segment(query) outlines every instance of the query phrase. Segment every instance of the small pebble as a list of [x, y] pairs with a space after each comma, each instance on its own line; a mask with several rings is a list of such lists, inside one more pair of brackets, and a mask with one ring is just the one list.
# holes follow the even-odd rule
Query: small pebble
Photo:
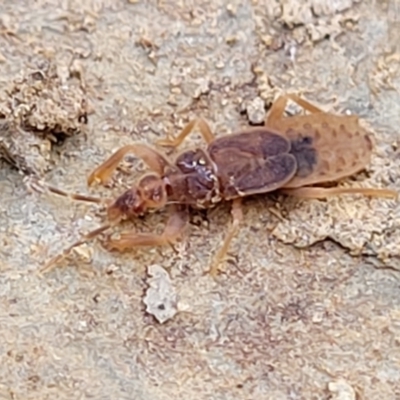
[[266, 117], [265, 104], [262, 98], [260, 97], [256, 97], [247, 105], [246, 109], [248, 117], [250, 123], [255, 125], [262, 124], [265, 120]]

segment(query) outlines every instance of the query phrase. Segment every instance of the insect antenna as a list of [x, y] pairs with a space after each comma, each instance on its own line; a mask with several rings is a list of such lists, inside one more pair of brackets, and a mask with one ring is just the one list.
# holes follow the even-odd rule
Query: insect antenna
[[[61, 189], [41, 181], [39, 179], [30, 177], [27, 182], [28, 187], [33, 191], [40, 193], [52, 193], [75, 200], [99, 204], [109, 205], [110, 200], [83, 194], [70, 192]], [[108, 223], [97, 228], [84, 235], [77, 241], [73, 243], [65, 249], [64, 249], [62, 253], [55, 256], [41, 267], [38, 272], [39, 274], [50, 271], [58, 263], [64, 260], [71, 252], [75, 248], [95, 238], [113, 226], [113, 224]]]
[[40, 274], [48, 272], [54, 268], [56, 264], [64, 260], [71, 252], [75, 248], [95, 238], [99, 235], [107, 230], [112, 227], [112, 224], [106, 224], [99, 227], [82, 236], [79, 240], [73, 243], [68, 247], [64, 249], [62, 253], [55, 256], [51, 259], [43, 266], [39, 269], [38, 273]]
[[107, 202], [107, 200], [99, 197], [96, 197], [84, 194], [69, 192], [43, 182], [35, 178], [30, 178], [27, 184], [30, 189], [36, 192], [41, 193], [47, 192], [48, 193], [53, 193], [57, 195], [69, 198], [75, 200], [93, 203], [99, 204], [103, 204]]

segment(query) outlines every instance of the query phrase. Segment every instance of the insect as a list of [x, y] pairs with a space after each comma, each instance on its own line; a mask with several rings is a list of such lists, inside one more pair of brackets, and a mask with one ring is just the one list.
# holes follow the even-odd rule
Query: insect
[[[207, 123], [203, 119], [192, 120], [177, 137], [160, 140], [158, 145], [178, 148], [197, 125], [206, 144], [205, 148], [196, 147], [180, 152], [173, 162], [161, 152], [145, 144], [137, 143], [122, 147], [91, 173], [88, 179], [89, 186], [96, 181], [106, 185], [118, 165], [129, 152], [143, 160], [151, 170], [138, 180], [137, 184], [124, 192], [117, 198], [106, 202], [109, 223], [86, 235], [48, 263], [46, 269], [66, 256], [73, 248], [98, 235], [124, 219], [131, 219], [165, 207], [169, 207], [169, 218], [162, 234], [130, 232], [122, 232], [118, 238], [106, 237], [103, 245], [110, 250], [122, 251], [142, 246], [160, 246], [173, 243], [181, 237], [187, 225], [190, 208], [205, 209], [213, 207], [223, 201], [231, 201], [232, 223], [226, 234], [223, 244], [217, 253], [209, 272], [215, 276], [232, 240], [238, 232], [243, 217], [241, 202], [244, 197], [279, 190], [286, 194], [298, 197], [319, 199], [342, 194], [360, 194], [376, 197], [397, 198], [397, 192], [387, 189], [335, 187], [323, 187], [319, 185], [340, 180], [364, 169], [370, 160], [373, 148], [371, 138], [360, 125], [357, 116], [340, 116], [325, 112], [293, 93], [277, 98], [268, 115], [265, 126], [252, 128], [216, 139]], [[288, 100], [292, 100], [310, 113], [289, 117], [283, 117]], [[103, 200], [88, 196], [68, 193], [46, 184], [49, 191], [83, 201], [102, 202]]]

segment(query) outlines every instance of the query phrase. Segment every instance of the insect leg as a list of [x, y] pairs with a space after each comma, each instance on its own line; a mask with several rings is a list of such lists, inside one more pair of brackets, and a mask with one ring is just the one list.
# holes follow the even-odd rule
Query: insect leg
[[206, 143], [210, 144], [215, 138], [207, 122], [200, 118], [199, 119], [195, 119], [191, 121], [186, 125], [178, 136], [174, 138], [169, 138], [158, 140], [156, 143], [161, 146], [171, 147], [175, 148], [179, 146], [193, 130], [196, 125], [198, 126], [201, 134]]
[[170, 165], [169, 161], [159, 152], [144, 144], [136, 143], [137, 144], [126, 145], [118, 150], [109, 158], [94, 170], [88, 177], [88, 185], [91, 185], [95, 181], [99, 181], [103, 184], [106, 184], [117, 167], [122, 160], [128, 153], [132, 153], [143, 160], [150, 168], [159, 174], [162, 175], [166, 167]]
[[137, 247], [148, 246], [163, 246], [168, 244], [172, 244], [181, 236], [187, 225], [188, 221], [188, 213], [186, 208], [182, 209], [174, 208], [171, 213], [163, 233], [160, 235], [149, 233], [138, 233], [134, 231], [122, 232], [117, 239], [107, 238], [103, 245], [109, 250], [123, 251]]
[[241, 203], [241, 198], [238, 198], [234, 200], [233, 199], [231, 212], [232, 216], [232, 224], [225, 238], [224, 242], [222, 246], [218, 252], [213, 262], [209, 272], [212, 277], [214, 277], [218, 274], [219, 266], [226, 254], [232, 240], [239, 230], [240, 224], [243, 218]]
[[300, 106], [305, 110], [310, 112], [311, 113], [318, 113], [325, 112], [312, 104], [306, 100], [303, 99], [299, 96], [294, 94], [286, 94], [287, 98], [298, 104]]
[[398, 195], [396, 191], [387, 189], [361, 188], [350, 188], [334, 187], [330, 188], [310, 187], [302, 187], [298, 188], [282, 189], [279, 191], [284, 194], [300, 198], [317, 199], [322, 199], [326, 198], [330, 196], [335, 196], [343, 194], [361, 194], [367, 196], [375, 197], [392, 198], [397, 198]]
[[267, 117], [266, 124], [268, 126], [273, 126], [274, 123], [282, 118], [284, 114], [288, 100], [291, 100], [296, 103], [304, 109], [312, 113], [319, 113], [323, 111], [300, 97], [294, 94], [285, 94], [287, 95], [282, 95], [278, 97], [273, 104], [271, 108]]

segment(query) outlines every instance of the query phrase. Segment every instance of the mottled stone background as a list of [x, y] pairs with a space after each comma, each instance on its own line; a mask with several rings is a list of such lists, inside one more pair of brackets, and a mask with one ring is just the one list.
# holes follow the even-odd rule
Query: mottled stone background
[[[37, 274], [44, 262], [78, 238], [80, 234], [100, 225], [102, 217], [95, 206], [29, 190], [25, 176], [35, 174], [44, 181], [68, 190], [87, 193], [86, 176], [118, 147], [136, 140], [152, 143], [157, 139], [177, 132], [194, 116], [205, 117], [218, 137], [262, 120], [275, 97], [287, 91], [298, 93], [328, 111], [359, 114], [374, 136], [376, 148], [368, 170], [342, 184], [400, 189], [399, 150], [400, 102], [400, 1], [347, 0], [147, 1], [142, 0], [20, 1], [0, 4], [0, 153], [3, 157], [0, 172], [0, 399], [227, 399], [400, 399], [400, 207], [396, 201], [349, 196], [321, 201], [298, 200], [272, 194], [244, 201], [245, 219], [239, 235], [232, 244], [224, 271], [216, 281], [205, 274], [230, 222], [229, 206], [193, 215], [188, 235], [176, 248], [148, 249], [122, 254], [109, 253], [96, 241], [76, 249], [64, 263], [46, 275]], [[120, 172], [112, 188], [93, 187], [89, 193], [106, 197], [117, 194], [138, 176]], [[166, 296], [161, 323], [145, 309], [154, 295], [149, 286]], [[132, 224], [139, 230], [160, 230], [167, 216], [160, 213]], [[125, 165], [125, 170], [143, 171], [132, 158]], [[192, 136], [190, 143], [201, 143], [200, 137]]]

